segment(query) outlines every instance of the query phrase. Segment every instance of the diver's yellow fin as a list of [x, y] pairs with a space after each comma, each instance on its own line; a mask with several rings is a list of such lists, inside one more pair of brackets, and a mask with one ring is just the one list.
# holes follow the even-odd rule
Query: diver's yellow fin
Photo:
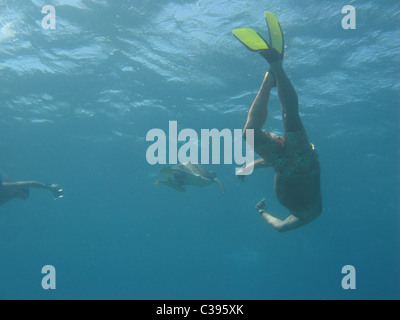
[[280, 26], [280, 24], [277, 18], [273, 13], [269, 12], [265, 12], [265, 18], [268, 26], [270, 41], [270, 45], [275, 49], [283, 56], [284, 50], [284, 39], [282, 30]]
[[262, 37], [259, 33], [252, 29], [248, 28], [238, 28], [240, 29], [236, 29], [232, 30], [233, 35], [245, 46], [250, 50], [255, 51], [263, 50], [267, 50], [269, 47], [267, 43]]
[[232, 32], [235, 37], [244, 45], [250, 50], [257, 52], [260, 54], [271, 64], [277, 61], [282, 61], [284, 54], [284, 42], [283, 33], [280, 26], [279, 22], [277, 18], [273, 13], [269, 12], [265, 12], [264, 14], [268, 26], [269, 34], [269, 42], [262, 37], [258, 32], [254, 30], [249, 28], [245, 28], [235, 29]]

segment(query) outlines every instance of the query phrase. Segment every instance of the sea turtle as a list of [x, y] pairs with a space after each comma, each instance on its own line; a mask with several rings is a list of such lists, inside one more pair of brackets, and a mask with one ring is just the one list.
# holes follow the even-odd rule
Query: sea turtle
[[162, 169], [161, 172], [167, 176], [167, 180], [158, 180], [154, 183], [157, 184], [162, 183], [179, 191], [186, 191], [184, 187], [186, 185], [192, 185], [201, 187], [209, 185], [215, 182], [219, 187], [222, 194], [225, 194], [225, 190], [220, 180], [216, 176], [216, 172], [210, 171], [202, 165], [196, 164], [186, 163], [188, 164], [179, 164], [172, 167], [168, 166]]

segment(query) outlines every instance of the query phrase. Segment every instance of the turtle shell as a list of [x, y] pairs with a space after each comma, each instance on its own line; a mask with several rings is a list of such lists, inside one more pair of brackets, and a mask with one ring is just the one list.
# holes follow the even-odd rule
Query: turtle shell
[[174, 178], [180, 180], [185, 184], [190, 184], [200, 186], [205, 186], [210, 184], [214, 182], [216, 176], [214, 172], [210, 171], [202, 165], [189, 163], [187, 164], [182, 164], [176, 165], [172, 167]]

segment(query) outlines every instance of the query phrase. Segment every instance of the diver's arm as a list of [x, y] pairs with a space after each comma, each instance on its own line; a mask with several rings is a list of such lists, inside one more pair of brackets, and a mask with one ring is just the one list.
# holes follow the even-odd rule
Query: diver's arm
[[310, 219], [304, 220], [300, 219], [293, 215], [291, 215], [283, 221], [271, 215], [264, 210], [261, 210], [260, 213], [265, 221], [276, 230], [280, 232], [285, 232], [293, 230], [303, 226], [307, 224], [316, 218], [316, 216]]
[[63, 191], [61, 187], [57, 184], [44, 184], [40, 182], [34, 181], [20, 181], [16, 182], [9, 182], [3, 183], [3, 187], [10, 188], [33, 188], [38, 189], [47, 190], [51, 192], [55, 198], [58, 198], [63, 197]]
[[238, 178], [243, 180], [244, 182], [245, 175], [243, 174], [242, 173], [246, 171], [248, 167], [253, 167], [253, 170], [256, 170], [262, 168], [266, 168], [271, 167], [271, 164], [270, 164], [262, 158], [260, 158], [256, 160], [239, 169], [236, 174], [238, 177]]
[[260, 158], [252, 162], [248, 165], [245, 167], [249, 167], [253, 166], [255, 171], [256, 170], [262, 168], [266, 168], [271, 167], [271, 164], [270, 164], [265, 160], [262, 158]]
[[10, 182], [4, 183], [2, 184], [6, 187], [23, 187], [41, 189], [48, 190], [52, 190], [51, 185], [47, 185], [36, 181], [20, 181], [16, 182]]

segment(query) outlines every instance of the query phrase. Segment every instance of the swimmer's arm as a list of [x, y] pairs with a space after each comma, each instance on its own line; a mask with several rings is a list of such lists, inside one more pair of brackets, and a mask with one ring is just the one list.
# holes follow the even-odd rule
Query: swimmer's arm
[[3, 183], [3, 186], [8, 187], [20, 187], [25, 188], [23, 187], [29, 188], [33, 188], [47, 190], [52, 190], [52, 185], [48, 185], [35, 181], [19, 181], [17, 182], [9, 182]]
[[20, 181], [18, 182], [11, 182], [3, 183], [3, 187], [10, 188], [10, 189], [15, 188], [32, 188], [46, 190], [51, 192], [56, 199], [63, 197], [63, 191], [59, 184], [44, 184], [40, 182], [34, 181]]
[[317, 217], [317, 215], [309, 219], [305, 220], [300, 219], [293, 215], [291, 215], [283, 221], [271, 215], [265, 211], [263, 211], [262, 214], [263, 219], [271, 226], [275, 229], [280, 232], [285, 232], [293, 230], [303, 226], [307, 224], [313, 220]]
[[241, 173], [245, 171], [248, 168], [253, 166], [253, 170], [256, 170], [262, 168], [267, 168], [273, 166], [270, 164], [262, 158], [260, 158], [256, 160], [239, 169], [237, 173], [237, 174], [239, 178], [244, 180], [245, 175], [241, 175]]
[[252, 166], [254, 166], [254, 170], [256, 170], [262, 168], [266, 168], [271, 167], [271, 164], [270, 164], [262, 158], [260, 158], [250, 163], [247, 167]]

